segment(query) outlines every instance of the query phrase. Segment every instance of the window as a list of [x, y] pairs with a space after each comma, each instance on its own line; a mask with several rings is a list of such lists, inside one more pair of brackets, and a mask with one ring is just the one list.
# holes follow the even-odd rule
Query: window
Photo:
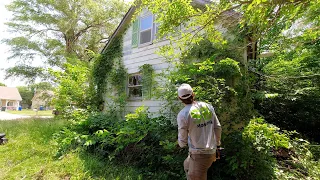
[[135, 75], [130, 75], [128, 80], [128, 84], [129, 98], [131, 99], [142, 98], [142, 85], [141, 80], [142, 82], [142, 78], [140, 74], [133, 74]]
[[9, 102], [8, 101], [7, 106], [13, 106], [13, 102]]
[[139, 44], [143, 44], [152, 42], [152, 38], [153, 22], [153, 15], [147, 15], [149, 16], [141, 17], [140, 20], [140, 39]]
[[140, 45], [149, 44], [153, 41], [154, 29], [154, 18], [152, 14], [148, 13], [146, 14], [148, 15], [144, 15], [135, 20], [132, 25], [132, 47], [137, 47]]

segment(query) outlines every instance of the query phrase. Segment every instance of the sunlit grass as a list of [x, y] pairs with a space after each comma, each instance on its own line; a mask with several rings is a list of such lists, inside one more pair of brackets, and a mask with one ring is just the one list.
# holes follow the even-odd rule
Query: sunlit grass
[[26, 120], [0, 121], [0, 132], [5, 132], [9, 141], [6, 145], [0, 145], [0, 179], [48, 179], [52, 180], [59, 179], [135, 179], [141, 179], [141, 177], [135, 169], [130, 167], [121, 167], [113, 165], [90, 154], [80, 151], [74, 151], [67, 154], [59, 159], [54, 157], [58, 147], [53, 138], [53, 134], [59, 131], [62, 127], [66, 125], [66, 121], [62, 120]]
[[9, 110], [11, 111], [5, 111], [11, 114], [25, 115], [30, 116], [53, 116], [52, 114], [52, 110], [40, 111], [36, 112], [31, 109], [23, 109], [20, 111], [15, 111]]

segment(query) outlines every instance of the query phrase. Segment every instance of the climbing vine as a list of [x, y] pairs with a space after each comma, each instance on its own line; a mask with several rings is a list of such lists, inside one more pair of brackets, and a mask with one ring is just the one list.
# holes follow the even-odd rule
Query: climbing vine
[[120, 58], [116, 63], [115, 61], [114, 67], [112, 70], [108, 79], [112, 87], [112, 91], [116, 93], [114, 95], [113, 98], [113, 103], [114, 103], [118, 106], [118, 110], [121, 112], [124, 112], [124, 110], [126, 102], [127, 97], [126, 88], [127, 71], [122, 62]]
[[142, 87], [143, 95], [145, 99], [151, 99], [152, 95], [152, 91], [154, 84], [155, 83], [153, 79], [154, 79], [154, 70], [152, 66], [153, 65], [147, 64], [143, 64], [145, 65], [140, 66], [140, 71], [142, 75]]
[[[112, 41], [104, 53], [100, 55], [95, 59], [92, 71], [93, 80], [95, 88], [97, 93], [96, 102], [100, 110], [102, 110], [105, 102], [105, 97], [108, 84], [116, 86], [114, 88], [120, 92], [124, 87], [124, 82], [126, 74], [124, 67], [121, 63], [122, 51], [122, 36], [118, 36]], [[122, 79], [122, 83], [120, 82]]]

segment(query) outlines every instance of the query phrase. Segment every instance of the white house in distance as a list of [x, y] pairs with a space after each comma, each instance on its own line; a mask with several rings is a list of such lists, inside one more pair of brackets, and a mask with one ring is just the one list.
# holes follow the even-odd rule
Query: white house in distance
[[41, 106], [45, 109], [43, 110], [48, 110], [52, 108], [49, 104], [52, 99], [54, 95], [54, 92], [49, 90], [45, 90], [43, 91], [39, 91], [35, 93], [33, 98], [32, 99], [32, 109], [39, 109]]
[[5, 110], [18, 110], [18, 109], [20, 105], [20, 101], [22, 101], [21, 95], [20, 94], [17, 88], [13, 87], [6, 87], [0, 86], [0, 102], [1, 110], [3, 110], [5, 106]]

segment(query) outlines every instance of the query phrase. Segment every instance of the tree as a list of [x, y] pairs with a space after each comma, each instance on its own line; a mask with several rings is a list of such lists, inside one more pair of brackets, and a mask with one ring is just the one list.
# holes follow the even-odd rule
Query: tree
[[55, 89], [55, 95], [53, 99], [53, 104], [55, 105], [55, 109], [63, 113], [67, 112], [70, 107], [74, 106], [78, 108], [88, 109], [93, 108], [91, 109], [96, 109], [95, 107], [91, 107], [93, 100], [91, 99], [95, 97], [95, 95], [91, 93], [95, 91], [89, 89], [93, 87], [89, 85], [89, 68], [85, 65], [85, 63], [78, 60], [78, 62], [75, 66], [69, 63], [65, 63], [65, 67], [66, 71], [58, 71], [50, 70], [50, 72], [56, 79], [56, 83], [59, 85]]
[[[37, 77], [46, 77], [48, 74], [46, 70], [48, 66], [63, 68], [64, 62], [75, 63], [71, 61], [75, 57], [83, 61], [88, 61], [90, 58], [90, 51], [98, 52], [101, 47], [103, 42], [106, 42], [113, 31], [120, 21], [123, 16], [127, 6], [124, 1], [112, 0], [81, 0], [77, 1], [69, 0], [15, 0], [6, 8], [13, 13], [13, 18], [6, 24], [10, 31], [18, 33], [18, 36], [11, 39], [6, 39], [2, 40], [11, 47], [12, 56], [8, 59], [20, 58], [16, 66], [6, 70], [6, 77], [17, 76], [33, 80]], [[32, 62], [36, 57], [40, 57], [45, 66], [33, 66]]]
[[[192, 44], [196, 44], [207, 38], [210, 42], [224, 44], [231, 40], [220, 31], [223, 27], [229, 31], [239, 35], [247, 41], [237, 45], [243, 50], [250, 46], [255, 46], [256, 42], [260, 41], [266, 37], [273, 37], [279, 35], [284, 30], [286, 30], [293, 26], [296, 21], [307, 14], [312, 8], [316, 13], [316, 9], [319, 5], [319, 0], [312, 1], [310, 0], [287, 0], [279, 1], [273, 0], [269, 1], [263, 0], [253, 0], [245, 1], [237, 0], [229, 1], [227, 0], [206, 2], [202, 1], [202, 6], [195, 6], [192, 0], [178, 0], [174, 1], [166, 0], [142, 0], [142, 4], [141, 8], [146, 7], [155, 14], [157, 14], [157, 20], [159, 23], [159, 37], [166, 37], [176, 44], [182, 50], [181, 53], [174, 53], [175, 46], [171, 48], [165, 47], [168, 55], [176, 54], [181, 57], [181, 54], [190, 49]], [[176, 29], [182, 25], [182, 30]], [[174, 38], [179, 34], [179, 38]]]
[[51, 83], [47, 82], [39, 82], [41, 83], [31, 84], [30, 87], [33, 91], [43, 91], [50, 90], [50, 91], [54, 89], [53, 85]]
[[34, 93], [31, 89], [30, 87], [24, 86], [19, 86], [17, 87], [20, 94], [22, 98], [21, 105], [24, 108], [30, 108], [32, 104], [32, 99], [34, 95]]
[[5, 84], [0, 82], [0, 86], [7, 86]]

